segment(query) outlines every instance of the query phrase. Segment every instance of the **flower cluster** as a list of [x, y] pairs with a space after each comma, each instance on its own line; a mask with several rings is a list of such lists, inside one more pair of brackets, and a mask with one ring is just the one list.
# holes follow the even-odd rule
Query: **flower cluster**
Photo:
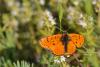
[[66, 60], [67, 59], [63, 56], [59, 56], [61, 57], [59, 59], [55, 59], [54, 62], [57, 63], [65, 62]]
[[46, 15], [51, 24], [54, 25], [56, 24], [54, 19], [53, 18], [53, 17], [50, 11], [49, 10], [45, 10]]

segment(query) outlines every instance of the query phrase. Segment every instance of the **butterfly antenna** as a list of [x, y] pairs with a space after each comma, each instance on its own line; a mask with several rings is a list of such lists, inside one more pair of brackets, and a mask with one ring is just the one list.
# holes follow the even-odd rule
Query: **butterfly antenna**
[[62, 32], [65, 32], [63, 30], [56, 26], [55, 27]]
[[64, 31], [55, 25], [55, 29], [56, 28], [65, 34], [68, 32], [66, 31]]

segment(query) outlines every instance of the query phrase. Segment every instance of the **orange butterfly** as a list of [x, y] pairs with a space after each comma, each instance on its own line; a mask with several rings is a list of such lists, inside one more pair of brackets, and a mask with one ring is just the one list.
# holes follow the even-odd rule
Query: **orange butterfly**
[[50, 36], [43, 38], [39, 41], [41, 46], [42, 47], [49, 50], [54, 54], [59, 56], [61, 55], [70, 54], [68, 55], [75, 53], [77, 47], [78, 48], [82, 47], [82, 46], [84, 42], [84, 37], [82, 35], [78, 34], [71, 33], [73, 34], [58, 34], [51, 36]]

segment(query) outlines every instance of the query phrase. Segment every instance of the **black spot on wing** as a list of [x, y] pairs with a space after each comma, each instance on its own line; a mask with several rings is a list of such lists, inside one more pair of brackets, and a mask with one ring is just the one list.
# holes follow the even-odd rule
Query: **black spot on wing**
[[79, 42], [76, 41], [75, 43], [77, 44]]
[[81, 37], [79, 34], [78, 40], [80, 41]]
[[52, 44], [55, 45], [55, 43]]

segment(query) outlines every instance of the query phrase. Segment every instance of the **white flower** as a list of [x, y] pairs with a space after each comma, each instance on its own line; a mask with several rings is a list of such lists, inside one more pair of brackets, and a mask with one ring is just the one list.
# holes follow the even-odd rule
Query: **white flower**
[[97, 0], [93, 0], [92, 3], [94, 6], [97, 2]]
[[8, 1], [7, 4], [9, 7], [15, 6], [19, 7], [20, 5], [20, 3], [16, 1], [17, 2], [12, 1]]
[[67, 18], [68, 20], [72, 20], [73, 18], [73, 14], [74, 16], [75, 11], [74, 7], [70, 6], [69, 6], [67, 10], [68, 14]]
[[70, 55], [67, 55], [67, 57], [70, 57]]
[[55, 20], [51, 19], [50, 21], [52, 25], [55, 25], [55, 23], [56, 25]]
[[72, 16], [70, 15], [68, 15], [67, 18], [68, 20], [72, 20]]
[[38, 22], [37, 26], [40, 30], [44, 25], [44, 21], [42, 20], [41, 19], [40, 22]]
[[72, 12], [74, 12], [75, 9], [73, 8], [75, 7], [69, 6], [67, 10], [69, 13]]
[[10, 7], [14, 5], [14, 2], [12, 1], [8, 1], [7, 5]]
[[74, 4], [77, 5], [79, 4], [79, 1], [74, 1]]
[[65, 60], [67, 59], [63, 56], [60, 57], [61, 62], [67, 61]]
[[19, 2], [15, 2], [15, 5], [18, 7], [20, 7], [20, 3]]
[[45, 4], [45, 0], [40, 0], [40, 4], [43, 5]]
[[86, 22], [82, 21], [84, 20], [79, 20], [78, 24], [84, 28], [87, 26]]
[[79, 18], [83, 18], [83, 14], [81, 13]]
[[54, 62], [57, 63], [65, 62], [66, 60], [67, 59], [63, 56], [59, 56], [61, 57], [55, 59]]
[[12, 10], [11, 13], [14, 17], [15, 16], [17, 15], [17, 11], [16, 10]]
[[54, 19], [53, 18], [53, 17], [50, 12], [49, 10], [45, 10], [45, 12], [47, 16], [49, 19], [50, 20]]
[[55, 25], [56, 24], [54, 19], [53, 18], [53, 17], [49, 10], [46, 10], [45, 12], [47, 16], [49, 21], [50, 21], [52, 25]]
[[60, 60], [56, 60], [58, 59], [54, 60], [55, 63], [60, 63]]

